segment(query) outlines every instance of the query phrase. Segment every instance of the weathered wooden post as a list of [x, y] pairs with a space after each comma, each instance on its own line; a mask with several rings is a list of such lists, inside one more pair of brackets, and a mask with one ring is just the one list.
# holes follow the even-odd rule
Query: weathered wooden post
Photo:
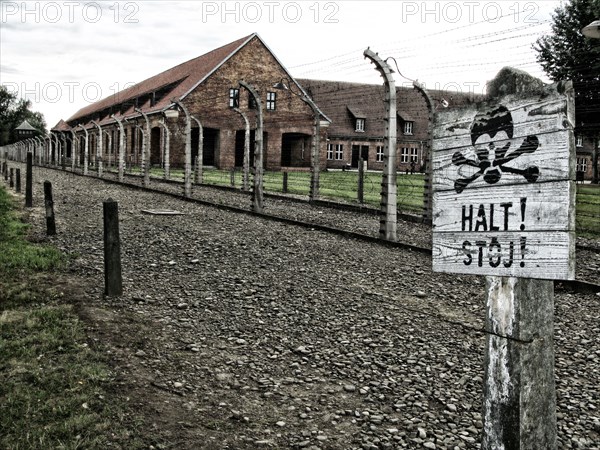
[[53, 202], [52, 187], [51, 182], [46, 180], [44, 183], [44, 195], [45, 201], [46, 219], [47, 235], [50, 236], [56, 235], [55, 215], [54, 214]]
[[10, 168], [9, 171], [9, 187], [12, 188], [14, 187], [14, 168]]
[[20, 168], [17, 168], [16, 171], [15, 189], [16, 193], [20, 193], [21, 191], [21, 172]]
[[230, 172], [230, 183], [231, 187], [235, 187], [235, 168], [232, 168]]
[[32, 199], [33, 195], [32, 186], [32, 173], [33, 159], [33, 155], [30, 151], [27, 155], [26, 170], [26, 180], [25, 203], [25, 207], [32, 207], [33, 205]]
[[364, 165], [362, 157], [360, 159], [359, 157], [358, 174], [358, 181], [357, 196], [358, 202], [362, 204], [364, 201]]
[[110, 198], [103, 202], [104, 243], [105, 288], [104, 292], [106, 296], [118, 296], [122, 295], [122, 278], [121, 267], [120, 244], [118, 208], [118, 203]]
[[486, 275], [486, 321], [487, 341], [485, 365], [482, 450], [500, 449], [556, 449], [556, 398], [554, 378], [553, 319], [553, 280], [574, 279], [575, 222], [574, 149], [574, 94], [571, 82], [547, 85], [521, 71], [505, 67], [488, 86], [488, 99], [482, 103], [448, 111], [438, 111], [435, 117], [433, 151], [433, 270], [439, 272]]
[[285, 171], [283, 173], [283, 185], [282, 189], [283, 193], [288, 193], [288, 173], [289, 172]]

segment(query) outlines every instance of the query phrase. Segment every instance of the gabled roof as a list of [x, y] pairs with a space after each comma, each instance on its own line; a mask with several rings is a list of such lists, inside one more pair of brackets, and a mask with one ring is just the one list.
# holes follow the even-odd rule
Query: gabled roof
[[51, 130], [52, 131], [58, 131], [62, 132], [63, 131], [67, 131], [71, 130], [71, 128], [65, 121], [61, 119]]
[[[69, 122], [75, 121], [116, 106], [145, 96], [149, 96], [153, 93], [162, 90], [163, 96], [152, 106], [149, 98], [142, 104], [136, 106], [146, 113], [159, 111], [169, 106], [173, 97], [182, 98], [195, 88], [252, 39], [258, 34], [253, 34], [237, 40], [198, 57], [176, 66], [126, 89], [81, 109], [66, 121]], [[134, 107], [132, 103], [123, 114], [134, 113]], [[117, 110], [114, 115], [118, 115]]]
[[[308, 94], [333, 121], [327, 133], [333, 137], [355, 137], [360, 140], [369, 139], [380, 139], [384, 136], [387, 116], [385, 105], [385, 90], [382, 84], [376, 85], [372, 84], [304, 79], [296, 80], [303, 86]], [[429, 115], [424, 98], [416, 89], [408, 87], [397, 87], [397, 115], [400, 121], [410, 121], [415, 123], [414, 134], [405, 136], [399, 132], [398, 138], [408, 140], [423, 140], [427, 138], [427, 126]], [[436, 103], [436, 107], [441, 107], [442, 99], [449, 102], [450, 107], [455, 107], [476, 100], [478, 96], [456, 92], [428, 90], [429, 95]], [[365, 119], [365, 128], [364, 132], [357, 133], [355, 119]]]
[[347, 106], [347, 108], [352, 115], [355, 119], [365, 119], [367, 118], [367, 114], [361, 110], [360, 110], [355, 107], [353, 107]]
[[37, 129], [30, 124], [27, 120], [25, 120], [15, 129], [18, 130], [32, 130], [37, 131]]

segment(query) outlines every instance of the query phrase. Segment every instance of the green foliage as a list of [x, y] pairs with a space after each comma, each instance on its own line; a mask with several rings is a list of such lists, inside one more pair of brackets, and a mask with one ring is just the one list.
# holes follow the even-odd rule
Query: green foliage
[[0, 84], [0, 146], [11, 144], [16, 141], [16, 135], [14, 130], [25, 120], [26, 120], [39, 131], [39, 135], [46, 135], [46, 123], [43, 115], [38, 112], [31, 111], [32, 104], [29, 100], [19, 99], [16, 93], [10, 91], [4, 86]]
[[600, 39], [593, 39], [587, 38], [581, 33], [581, 29], [595, 20], [600, 19], [600, 0], [569, 0], [556, 10], [553, 16], [552, 33], [537, 40], [533, 47], [537, 52], [537, 59], [548, 76], [555, 81], [572, 80], [576, 91], [576, 104], [577, 124], [580, 129], [594, 133], [599, 132], [600, 114]]

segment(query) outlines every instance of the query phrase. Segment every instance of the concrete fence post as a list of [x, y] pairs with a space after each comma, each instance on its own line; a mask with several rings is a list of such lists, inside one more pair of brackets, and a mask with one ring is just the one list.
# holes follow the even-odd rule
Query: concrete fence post
[[10, 168], [9, 171], [9, 184], [10, 188], [13, 188], [14, 186], [14, 168]]
[[122, 295], [122, 278], [121, 267], [120, 244], [118, 208], [118, 203], [110, 198], [103, 202], [104, 243], [105, 288], [104, 292], [106, 296], [118, 296]]
[[44, 196], [45, 200], [46, 220], [47, 235], [50, 236], [56, 235], [55, 217], [53, 204], [52, 186], [51, 182], [46, 180], [44, 183]]

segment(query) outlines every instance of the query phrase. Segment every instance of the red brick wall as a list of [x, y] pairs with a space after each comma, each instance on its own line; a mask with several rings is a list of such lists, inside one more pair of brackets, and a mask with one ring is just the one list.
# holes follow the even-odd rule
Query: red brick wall
[[[286, 91], [276, 90], [272, 85], [287, 77], [286, 73], [266, 47], [258, 39], [254, 38], [189, 94], [183, 101], [191, 113], [199, 119], [204, 127], [219, 129], [218, 147], [215, 156], [215, 163], [218, 168], [227, 169], [234, 167], [235, 157], [235, 130], [245, 130], [245, 125], [241, 116], [229, 107], [229, 88], [238, 88], [240, 79], [254, 87], [260, 95], [263, 106], [263, 123], [266, 137], [263, 156], [267, 169], [278, 170], [281, 166], [281, 145], [282, 133], [293, 132], [312, 134], [313, 117], [311, 109], [299, 98]], [[183, 165], [183, 141], [184, 119], [181, 113], [177, 123], [179, 130], [173, 133], [171, 141], [172, 165]], [[240, 89], [240, 109], [247, 113], [252, 128], [255, 129], [256, 115], [254, 111], [248, 109], [249, 93], [244, 89]], [[277, 96], [276, 111], [266, 111], [266, 92], [275, 92]]]

